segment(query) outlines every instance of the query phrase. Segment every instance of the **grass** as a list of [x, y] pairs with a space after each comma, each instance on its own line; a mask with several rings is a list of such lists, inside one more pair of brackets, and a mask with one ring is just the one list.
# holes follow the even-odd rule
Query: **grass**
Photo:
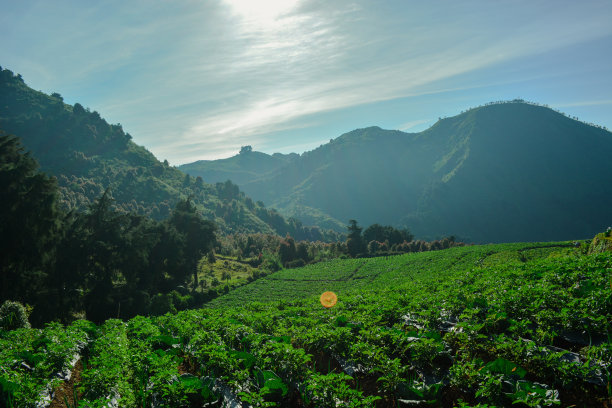
[[237, 283], [245, 283], [249, 277], [252, 277], [258, 270], [247, 263], [240, 261], [235, 257], [221, 256], [218, 255], [212, 264], [205, 256], [200, 262], [198, 266], [198, 280], [200, 285], [199, 290], [201, 291], [207, 288], [221, 285]]

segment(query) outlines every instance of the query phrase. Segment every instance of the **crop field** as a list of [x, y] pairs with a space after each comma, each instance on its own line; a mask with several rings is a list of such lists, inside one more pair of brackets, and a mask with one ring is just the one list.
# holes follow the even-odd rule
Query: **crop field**
[[239, 288], [226, 295], [212, 301], [206, 305], [210, 307], [229, 306], [237, 306], [254, 301], [290, 301], [295, 299], [318, 295], [327, 290], [342, 294], [377, 289], [393, 289], [414, 284], [421, 285], [427, 282], [434, 284], [445, 279], [452, 273], [477, 267], [525, 261], [546, 257], [552, 254], [573, 253], [572, 243], [564, 243], [510, 244], [457, 247], [442, 251], [413, 253], [398, 256], [354, 259], [339, 259], [311, 265], [297, 269], [286, 269]]
[[[612, 253], [585, 255], [570, 243], [480, 245], [382, 258], [337, 260], [278, 272], [241, 287], [199, 309], [155, 317], [137, 317], [128, 321], [110, 320], [99, 326], [80, 320], [66, 327], [53, 323], [42, 329], [21, 329], [0, 333], [0, 405], [11, 407], [243, 407], [482, 407], [612, 406], [612, 332]], [[318, 295], [331, 290], [339, 297], [333, 308], [322, 308]]]

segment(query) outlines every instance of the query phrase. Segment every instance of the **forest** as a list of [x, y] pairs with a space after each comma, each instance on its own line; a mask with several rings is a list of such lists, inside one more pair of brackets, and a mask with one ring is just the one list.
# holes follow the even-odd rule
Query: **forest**
[[[351, 220], [346, 241], [331, 243], [299, 241], [288, 235], [283, 238], [272, 234], [222, 234], [215, 223], [204, 218], [189, 197], [178, 201], [166, 219], [158, 220], [117, 207], [109, 188], [84, 211], [66, 211], [58, 203], [59, 194], [56, 180], [39, 171], [37, 163], [14, 136], [2, 135], [0, 139], [0, 181], [4, 193], [0, 211], [3, 251], [0, 260], [0, 300], [18, 301], [32, 308], [30, 320], [37, 325], [54, 320], [69, 322], [81, 316], [98, 323], [108, 318], [130, 318], [137, 315], [157, 314], [197, 307], [233, 288], [285, 267], [299, 267], [311, 263], [341, 257], [368, 257], [448, 248], [460, 244], [452, 237], [433, 242], [415, 241], [409, 231], [375, 224], [362, 231], [355, 220]], [[214, 263], [215, 252], [249, 264], [254, 270], [243, 279], [221, 285], [219, 281], [232, 278], [222, 272], [208, 284], [201, 271], [210, 259]]]

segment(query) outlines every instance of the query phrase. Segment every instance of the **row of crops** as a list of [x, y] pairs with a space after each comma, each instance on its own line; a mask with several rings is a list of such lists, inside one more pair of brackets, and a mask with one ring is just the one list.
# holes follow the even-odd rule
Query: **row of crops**
[[[13, 407], [75, 406], [86, 407], [202, 407], [225, 406], [287, 407], [508, 406], [601, 406], [612, 403], [612, 350], [610, 326], [612, 319], [612, 253], [583, 256], [573, 249], [503, 245], [452, 249], [432, 254], [410, 254], [397, 257], [338, 261], [275, 274], [265, 280], [276, 281], [267, 294], [254, 285], [259, 297], [246, 302], [245, 293], [234, 293], [215, 307], [156, 317], [137, 317], [129, 321], [110, 320], [99, 326], [80, 320], [67, 327], [52, 323], [43, 329], [23, 329], [0, 333], [0, 383], [3, 405]], [[71, 376], [79, 376], [69, 397], [60, 406], [52, 393]], [[323, 308], [314, 294], [326, 290], [338, 292], [338, 303], [331, 309]]]

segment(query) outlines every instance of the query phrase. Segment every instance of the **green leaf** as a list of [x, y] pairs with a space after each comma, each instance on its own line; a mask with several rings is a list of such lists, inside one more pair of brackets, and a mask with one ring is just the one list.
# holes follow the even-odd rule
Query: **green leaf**
[[290, 344], [291, 342], [291, 337], [289, 336], [271, 336], [270, 335], [269, 340], [276, 343], [281, 343]]
[[247, 352], [241, 351], [230, 351], [230, 355], [239, 360], [243, 364], [244, 368], [248, 369], [249, 370], [255, 365], [256, 361], [256, 357], [253, 355]]
[[24, 362], [33, 367], [39, 363], [45, 360], [45, 358], [44, 354], [40, 353], [33, 353], [29, 351], [22, 351], [17, 353], [17, 356], [23, 360]]
[[517, 376], [523, 379], [527, 372], [527, 371], [510, 361], [502, 358], [496, 360], [489, 363], [484, 367], [486, 371], [493, 373], [506, 375], [507, 376]]
[[211, 377], [197, 377], [191, 374], [184, 374], [179, 377], [182, 386], [189, 392], [195, 392], [205, 400], [203, 401], [213, 401], [217, 399], [217, 394], [212, 390], [214, 389], [215, 379]]
[[176, 344], [180, 344], [180, 339], [169, 335], [161, 335], [157, 336], [154, 336], [152, 339], [153, 342], [164, 344], [169, 347]]
[[257, 370], [256, 377], [258, 385], [262, 391], [263, 394], [272, 397], [285, 397], [289, 390], [288, 386], [273, 372], [268, 370]]
[[345, 327], [348, 323], [348, 319], [344, 316], [338, 316], [335, 320], [334, 322], [335, 326], [340, 327]]

